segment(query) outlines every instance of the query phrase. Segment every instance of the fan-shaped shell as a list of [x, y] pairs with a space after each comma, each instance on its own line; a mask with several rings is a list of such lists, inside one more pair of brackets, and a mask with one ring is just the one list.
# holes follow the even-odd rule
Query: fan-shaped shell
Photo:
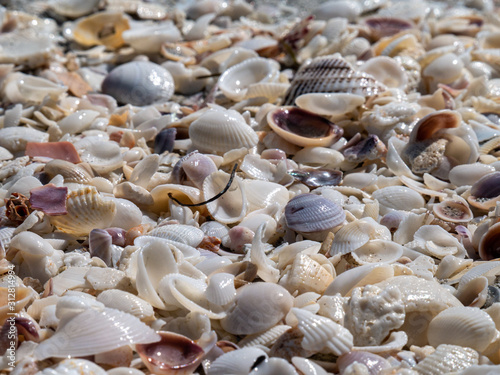
[[415, 366], [412, 368], [416, 371], [430, 375], [439, 375], [449, 373], [466, 369], [474, 365], [478, 364], [479, 356], [477, 352], [473, 349], [456, 345], [442, 344], [441, 343], [433, 353], [429, 355]]
[[248, 148], [254, 147], [258, 142], [258, 137], [254, 130], [246, 123], [244, 118], [237, 112], [233, 110], [215, 109], [210, 109], [204, 113], [189, 126], [189, 135], [195, 149], [203, 151], [219, 153], [223, 153], [243, 147]]
[[229, 68], [220, 76], [218, 84], [222, 92], [229, 98], [235, 101], [240, 101], [245, 98], [250, 86], [257, 83], [266, 83], [276, 81], [279, 75], [279, 64], [273, 60], [260, 57], [255, 57], [243, 61]]
[[97, 301], [102, 303], [107, 307], [122, 311], [132, 315], [144, 321], [148, 321], [154, 319], [154, 311], [152, 305], [146, 301], [128, 292], [117, 289], [111, 289], [101, 292], [97, 298]]
[[290, 200], [285, 208], [285, 220], [289, 228], [298, 232], [317, 232], [332, 229], [342, 224], [345, 219], [345, 214], [341, 207], [335, 203], [318, 195], [312, 194], [300, 194]]
[[303, 64], [292, 80], [290, 87], [285, 95], [284, 105], [293, 105], [297, 97], [303, 94], [312, 93], [349, 93], [364, 96], [372, 96], [385, 90], [384, 85], [378, 82], [370, 75], [364, 72], [355, 71], [347, 62], [338, 55], [315, 57], [311, 62]]
[[104, 200], [94, 187], [87, 187], [70, 192], [67, 197], [66, 203], [67, 215], [53, 216], [50, 218], [52, 223], [61, 231], [79, 236], [87, 235], [92, 229], [97, 228], [103, 229], [109, 226], [115, 215], [116, 211], [116, 206], [114, 201], [110, 201]]
[[190, 225], [174, 224], [169, 225], [164, 225], [153, 229], [148, 235], [158, 237], [174, 242], [179, 242], [193, 247], [197, 247], [201, 242], [203, 240], [204, 234], [202, 230]]
[[338, 140], [343, 135], [343, 130], [339, 127], [326, 119], [311, 112], [295, 107], [280, 107], [267, 113], [267, 121], [269, 125], [280, 137], [293, 144], [304, 147], [323, 146], [329, 146]]
[[226, 305], [234, 300], [236, 294], [236, 290], [234, 284], [234, 275], [222, 272], [213, 274], [209, 279], [208, 286], [206, 292], [206, 296], [208, 301], [217, 305], [221, 306]]
[[425, 201], [421, 195], [412, 189], [404, 186], [389, 186], [377, 190], [372, 193], [372, 198], [377, 199], [381, 207], [381, 213], [384, 214], [388, 212], [392, 209], [397, 210], [406, 210], [408, 211], [415, 208], [420, 208], [424, 207]]

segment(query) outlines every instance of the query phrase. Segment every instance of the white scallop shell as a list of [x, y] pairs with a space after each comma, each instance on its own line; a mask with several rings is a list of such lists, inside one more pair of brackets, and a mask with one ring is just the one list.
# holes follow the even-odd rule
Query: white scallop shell
[[336, 234], [332, 242], [329, 254], [332, 256], [338, 254], [346, 254], [354, 250], [359, 248], [368, 242], [368, 241], [377, 239], [391, 241], [391, 234], [388, 228], [382, 225], [378, 224], [375, 220], [370, 217], [366, 217], [359, 220], [356, 220], [343, 226]]
[[189, 128], [189, 135], [194, 148], [203, 151], [215, 153], [223, 153], [244, 147], [249, 148], [254, 147], [258, 142], [258, 137], [254, 130], [246, 123], [242, 115], [233, 110], [216, 109], [211, 108], [200, 116], [199, 118], [192, 122]]
[[[227, 192], [213, 202], [206, 204], [207, 209], [212, 217], [219, 222], [226, 224], [235, 223], [241, 221], [246, 214], [247, 210], [247, 202], [245, 189], [241, 178], [236, 176]], [[207, 200], [215, 196], [223, 190], [229, 181], [230, 175], [222, 171], [217, 171], [208, 176], [203, 183], [203, 194], [206, 200]]]
[[94, 187], [86, 187], [75, 191], [69, 192], [66, 202], [67, 214], [59, 216], [51, 216], [51, 223], [57, 227], [61, 231], [79, 236], [87, 235], [93, 229], [98, 228], [102, 229], [107, 228], [113, 219], [116, 213], [116, 207], [115, 202], [104, 200]]
[[385, 56], [377, 56], [371, 58], [359, 67], [358, 70], [369, 74], [377, 80], [389, 88], [398, 88], [404, 90], [408, 83], [408, 79], [402, 66], [395, 59]]
[[278, 63], [274, 60], [258, 57], [254, 58], [248, 59], [240, 63], [233, 66], [225, 71], [221, 76], [218, 83], [221, 90], [227, 97], [235, 101], [240, 101], [246, 97], [250, 85], [258, 83], [274, 82], [278, 79], [280, 68]]
[[208, 284], [206, 292], [206, 297], [208, 301], [214, 304], [222, 306], [226, 305], [234, 300], [236, 294], [236, 290], [234, 284], [234, 275], [226, 273], [215, 273], [209, 277]]
[[362, 265], [372, 263], [392, 263], [398, 260], [403, 255], [404, 247], [392, 241], [375, 239], [368, 242], [359, 248], [352, 251], [351, 254], [356, 261], [358, 263]]
[[36, 347], [34, 354], [35, 358], [41, 360], [52, 357], [60, 358], [69, 357], [81, 357], [106, 352], [129, 344], [148, 343], [159, 341], [160, 337], [155, 331], [147, 326], [134, 316], [114, 309], [106, 308], [100, 311], [90, 308], [78, 314], [71, 319], [52, 336]]
[[438, 375], [458, 371], [478, 364], [479, 356], [475, 350], [467, 347], [463, 347], [455, 345], [442, 344], [437, 347], [436, 351], [429, 355], [423, 360], [413, 367], [414, 370], [423, 373], [431, 375]]
[[99, 141], [95, 142], [92, 142], [84, 148], [80, 154], [82, 161], [89, 163], [95, 171], [101, 174], [109, 173], [116, 169], [120, 168], [124, 164], [123, 159], [119, 145], [115, 142], [107, 141]]
[[466, 253], [464, 246], [452, 235], [441, 227], [436, 225], [422, 225], [414, 234], [414, 241], [408, 242], [405, 246], [431, 256], [441, 259], [448, 255], [453, 255], [460, 258], [464, 257]]
[[112, 289], [110, 290], [106, 290], [100, 293], [97, 297], [97, 301], [102, 303], [107, 307], [123, 311], [136, 317], [143, 321], [148, 321], [154, 318], [154, 311], [152, 305], [146, 301], [128, 292], [117, 289]]
[[379, 200], [382, 216], [392, 209], [397, 210], [410, 210], [416, 208], [420, 208], [424, 207], [425, 201], [421, 195], [412, 189], [404, 186], [389, 186], [377, 190], [372, 193], [373, 198]]
[[197, 247], [200, 244], [204, 237], [204, 234], [202, 230], [191, 225], [173, 224], [169, 225], [165, 225], [154, 228], [148, 235], [156, 237], [160, 237], [173, 243], [179, 242], [193, 247]]
[[336, 355], [339, 356], [350, 351], [353, 346], [353, 336], [347, 329], [340, 325], [325, 317], [316, 315], [306, 310], [295, 308], [291, 310], [298, 320], [298, 328], [304, 335], [301, 345], [304, 349], [318, 352], [326, 349]]
[[476, 307], [452, 307], [441, 312], [429, 323], [429, 327], [427, 333], [429, 344], [435, 347], [442, 344], [447, 344], [465, 346], [476, 350], [480, 352], [484, 351], [495, 338], [497, 333], [494, 322], [490, 316], [485, 312]]

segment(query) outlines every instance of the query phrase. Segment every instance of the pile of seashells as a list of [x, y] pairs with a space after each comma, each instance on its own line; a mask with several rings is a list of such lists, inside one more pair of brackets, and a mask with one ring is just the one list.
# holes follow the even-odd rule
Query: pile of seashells
[[91, 374], [98, 375], [183, 374], [410, 375], [499, 374], [500, 356], [500, 11], [492, 0], [435, 1], [341, 0], [323, 2], [303, 14], [285, 3], [233, 0], [204, 0], [178, 4], [134, 0], [47, 0], [19, 2], [0, 10], [0, 322], [0, 373], [15, 375]]

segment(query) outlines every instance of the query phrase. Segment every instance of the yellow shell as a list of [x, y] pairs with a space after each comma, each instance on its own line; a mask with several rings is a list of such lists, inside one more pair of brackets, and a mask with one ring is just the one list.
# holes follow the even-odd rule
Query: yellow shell
[[76, 24], [73, 34], [75, 41], [84, 46], [104, 45], [111, 49], [115, 49], [123, 45], [124, 43], [122, 36], [123, 31], [128, 30], [130, 27], [128, 19], [122, 13], [116, 12], [100, 12], [82, 19]]

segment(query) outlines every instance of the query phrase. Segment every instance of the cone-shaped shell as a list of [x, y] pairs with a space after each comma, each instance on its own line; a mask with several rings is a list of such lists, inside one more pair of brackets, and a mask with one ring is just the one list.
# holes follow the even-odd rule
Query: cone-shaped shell
[[267, 122], [274, 132], [287, 141], [293, 144], [304, 147], [323, 146], [328, 146], [339, 140], [343, 133], [343, 129], [337, 126], [324, 118], [313, 113], [296, 107], [280, 107], [269, 112], [267, 116]]

